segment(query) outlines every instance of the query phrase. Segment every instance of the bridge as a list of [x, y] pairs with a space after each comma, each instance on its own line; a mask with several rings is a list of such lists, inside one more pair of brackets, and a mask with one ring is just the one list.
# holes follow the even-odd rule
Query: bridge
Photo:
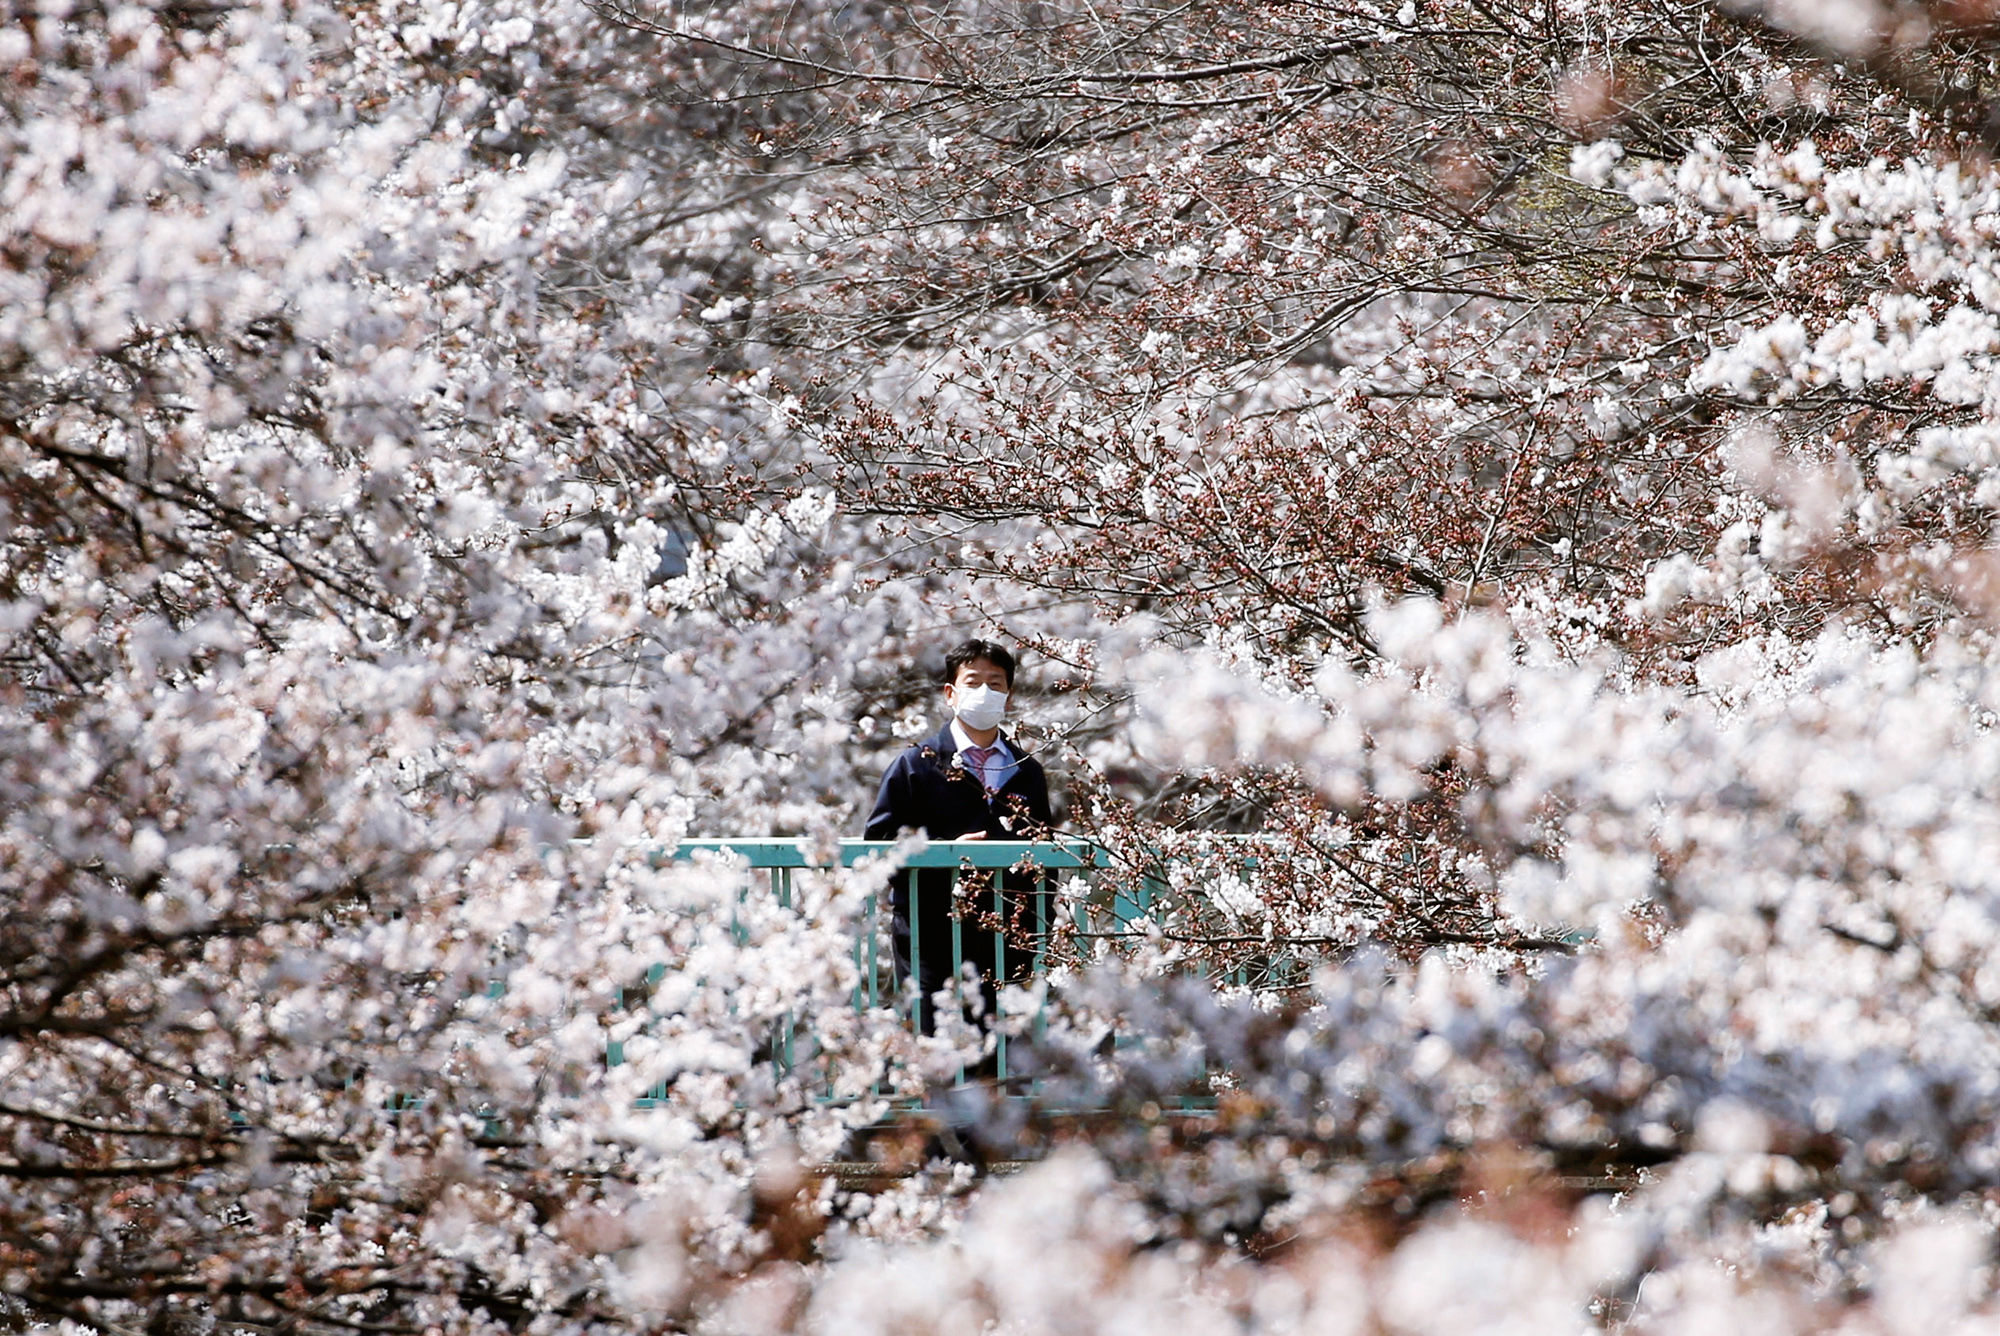
[[[1031, 985], [1081, 942], [1136, 939], [1166, 889], [1163, 869], [1118, 869], [1110, 851], [1087, 840], [1058, 838], [1045, 841], [940, 840], [903, 857], [899, 866], [950, 879], [950, 902], [963, 908], [950, 918], [949, 955], [940, 974], [956, 978], [967, 960], [991, 961], [992, 976], [1012, 984]], [[896, 854], [896, 842], [843, 839], [831, 848], [809, 840], [765, 838], [683, 840], [667, 857], [683, 863], [702, 853], [730, 855], [763, 875], [768, 892], [782, 908], [792, 904], [795, 874], [803, 870], [851, 866]], [[858, 980], [853, 1001], [857, 1009], [896, 1005], [913, 1028], [922, 1025], [924, 1002], [913, 988], [898, 989], [888, 916], [871, 896], [853, 947]], [[909, 898], [909, 959], [906, 977], [923, 978], [940, 963], [923, 960], [923, 942], [944, 936], [923, 926], [924, 897]], [[1306, 962], [1284, 958], [1233, 971], [1224, 982], [1246, 987], [1303, 978]], [[1222, 836], [1223, 843], [1244, 849], [1229, 860], [1245, 870], [1255, 865], [1258, 836]], [[771, 1055], [781, 1067], [791, 1067], [794, 1036], [783, 1026]], [[1006, 1036], [996, 1037], [995, 1075], [1009, 1076]], [[614, 1066], [622, 1060], [622, 1048], [614, 1042], [607, 1057]], [[990, 934], [990, 954], [973, 941], [975, 934]], [[661, 964], [648, 974], [649, 985], [665, 975]], [[1088, 885], [1080, 895], [1071, 883], [1079, 877]]]

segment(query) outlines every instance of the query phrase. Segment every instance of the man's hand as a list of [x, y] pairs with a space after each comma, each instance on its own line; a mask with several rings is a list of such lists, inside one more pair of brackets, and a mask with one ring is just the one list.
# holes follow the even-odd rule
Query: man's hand
[[956, 839], [961, 841], [984, 840], [988, 838], [987, 832], [983, 831], [959, 835]]

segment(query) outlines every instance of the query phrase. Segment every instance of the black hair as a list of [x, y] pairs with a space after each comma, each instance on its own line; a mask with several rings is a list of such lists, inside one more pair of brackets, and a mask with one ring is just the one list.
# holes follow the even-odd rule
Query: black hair
[[977, 638], [971, 638], [951, 649], [945, 657], [943, 683], [947, 685], [954, 683], [960, 669], [969, 662], [982, 659], [989, 661], [1004, 672], [1010, 693], [1014, 684], [1016, 661], [1012, 653], [1000, 644]]

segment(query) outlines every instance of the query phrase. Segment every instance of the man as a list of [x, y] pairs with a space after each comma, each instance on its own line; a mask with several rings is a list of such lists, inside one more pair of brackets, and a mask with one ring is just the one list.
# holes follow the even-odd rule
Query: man
[[[1000, 726], [1012, 698], [1016, 665], [1014, 656], [998, 643], [970, 638], [946, 656], [943, 695], [954, 718], [936, 734], [903, 752], [885, 774], [864, 834], [871, 840], [895, 839], [904, 830], [924, 830], [932, 840], [988, 839], [1031, 840], [1043, 838], [1052, 824], [1045, 773], [1039, 763], [1002, 734]], [[916, 952], [922, 1030], [932, 1030], [931, 997], [953, 973], [955, 915], [958, 920], [958, 958], [976, 965], [990, 1001], [998, 963], [993, 928], [982, 920], [996, 909], [993, 891], [967, 884], [978, 904], [953, 905], [954, 874], [948, 869], [927, 869], [898, 877], [892, 885], [893, 929], [898, 980], [910, 976], [912, 920], [917, 923]], [[1010, 921], [1023, 914], [1028, 896], [1010, 877], [1000, 906]], [[1027, 960], [1027, 946], [1008, 952], [1006, 973], [1012, 977]]]

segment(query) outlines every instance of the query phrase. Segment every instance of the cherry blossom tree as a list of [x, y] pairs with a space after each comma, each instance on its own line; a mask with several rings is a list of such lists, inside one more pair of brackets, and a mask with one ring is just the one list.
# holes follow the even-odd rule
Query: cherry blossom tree
[[[1376, 663], [1370, 607], [1405, 595], [1496, 609], [1564, 655], [1614, 648], [1640, 677], [1697, 687], [1703, 655], [1768, 633], [1799, 640], [1855, 624], [1895, 642], [1979, 612], [1984, 513], [1890, 458], [1952, 414], [1929, 385], [1970, 402], [1955, 359], [1984, 347], [1984, 318], [1935, 294], [1970, 277], [1880, 212], [1898, 190], [1914, 227], [1940, 189], [1969, 229], [1987, 117], [1974, 74], [1990, 56], [1983, 18], [1961, 9], [1727, 11], [1699, 4], [1609, 14], [1553, 6], [1537, 18], [1478, 5], [1313, 9], [950, 10], [897, 30], [889, 64], [858, 40], [810, 59], [853, 112], [797, 126], [773, 151], [884, 169], [847, 184], [829, 177], [811, 228], [783, 261], [773, 337], [806, 343], [819, 358], [799, 394], [822, 422], [832, 478], [850, 506], [898, 517], [947, 571], [995, 581], [988, 596], [1076, 683], [1094, 681], [1087, 617], [1143, 614], [1178, 644], [1203, 644], [1287, 689], [1304, 687], [1329, 654]], [[1347, 910], [1344, 940], [1536, 942], [1463, 867], [1485, 839], [1457, 815], [1484, 785], [1451, 758], [1403, 794], [1361, 788], [1332, 803], [1286, 773], [1120, 777], [1147, 767], [1071, 709], [1084, 788], [1077, 815], [1127, 856], [1133, 877], [1165, 879], [1160, 850], [1184, 862], [1189, 831], [1257, 828], [1289, 849], [1288, 871], [1263, 877], [1264, 933], [1322, 946], [1333, 903]], [[1243, 941], [1206, 889], [1185, 899], [1188, 940]], [[1823, 370], [1787, 380], [1775, 369], [1814, 343]], [[671, 44], [697, 38], [629, 11], [627, 21]], [[1838, 162], [1857, 176], [1822, 199]]]
[[[668, 1315], [761, 1255], [746, 1230], [798, 1194], [757, 1195], [765, 1158], [828, 1154], [874, 1090], [908, 1086], [911, 1042], [887, 1015], [855, 1011], [849, 945], [868, 877], [804, 886], [793, 912], [740, 901], [740, 878], [652, 864], [696, 820], [823, 828], [851, 802], [837, 701], [857, 677], [893, 682], [901, 649], [884, 604], [855, 594], [825, 494], [753, 485], [786, 430], [715, 316], [757, 223], [705, 165], [693, 127], [631, 106], [673, 71], [580, 8], [299, 5], [21, 10], [5, 30], [4, 561], [4, 966], [3, 1287], [19, 1319], [107, 1328], [506, 1326], [610, 1302]], [[779, 1074], [769, 1045], [787, 1016], [811, 1023], [818, 1063]], [[859, 1103], [820, 1105], [821, 1076]]]
[[[622, 5], [273, 0], [240, 6], [16, 4], [0, 35], [0, 1303], [10, 1325], [104, 1331], [1094, 1330], [1168, 1322], [1210, 1330], [1893, 1329], [1988, 1320], [1997, 1108], [1991, 563], [1994, 317], [1991, 16], [1977, 5], [1602, 5]], [[920, 1037], [858, 1001], [854, 942], [895, 860], [798, 878], [783, 904], [726, 862], [669, 858], [689, 834], [786, 834], [824, 848], [930, 709], [926, 659], [951, 629], [1003, 634], [1032, 650], [1025, 727], [1074, 777], [1073, 824], [1106, 841], [1154, 910], [1001, 1002], [1031, 1090], [961, 1092], [867, 1129], [966, 1058], [978, 1035]], [[935, 1154], [944, 1143], [1039, 1165], [1009, 1180]], [[844, 1187], [823, 1166], [871, 1145], [879, 1160]]]

